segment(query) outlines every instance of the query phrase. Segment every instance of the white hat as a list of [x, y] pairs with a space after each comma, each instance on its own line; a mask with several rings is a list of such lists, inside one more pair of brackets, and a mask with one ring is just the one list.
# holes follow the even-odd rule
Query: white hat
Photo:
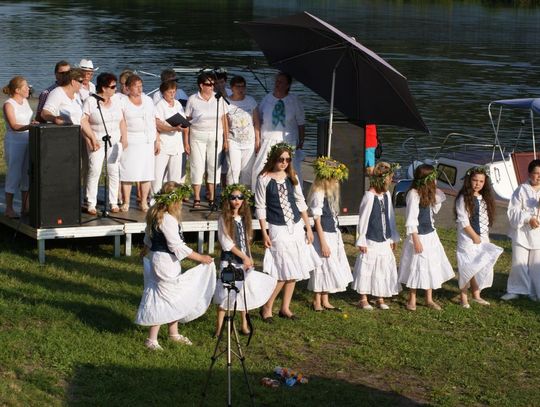
[[99, 67], [95, 69], [91, 60], [83, 59], [82, 59], [79, 64], [79, 67], [84, 70], [98, 71]]

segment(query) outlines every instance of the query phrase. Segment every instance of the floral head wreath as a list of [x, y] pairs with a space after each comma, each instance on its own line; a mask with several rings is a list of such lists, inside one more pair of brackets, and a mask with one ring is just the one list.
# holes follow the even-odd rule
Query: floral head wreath
[[320, 179], [335, 179], [341, 181], [348, 179], [349, 171], [346, 165], [338, 161], [326, 156], [321, 156], [314, 161], [313, 165], [316, 177]]
[[466, 175], [466, 176], [470, 176], [469, 177], [474, 174], [483, 174], [487, 177], [491, 176], [490, 175], [490, 172], [488, 167], [486, 166], [476, 166], [467, 170]]
[[384, 185], [388, 176], [390, 176], [395, 173], [397, 169], [401, 168], [400, 164], [398, 163], [390, 163], [390, 164], [389, 168], [386, 168], [384, 172], [378, 175], [372, 175], [369, 177], [370, 181], [370, 185], [376, 188], [381, 190], [384, 189]]
[[274, 154], [275, 154], [278, 149], [284, 149], [288, 151], [290, 155], [291, 159], [292, 157], [293, 159], [295, 147], [285, 142], [281, 142], [272, 146], [267, 156], [268, 161]]
[[253, 204], [253, 195], [252, 191], [243, 184], [236, 184], [228, 185], [222, 192], [222, 197], [221, 195], [222, 202], [228, 201], [230, 197], [234, 191], [240, 191], [244, 196], [244, 201], [251, 205]]
[[424, 186], [431, 182], [436, 180], [438, 176], [438, 170], [434, 168], [429, 174], [422, 178], [418, 179], [414, 179], [414, 185], [417, 187]]
[[184, 184], [173, 190], [167, 193], [158, 194], [154, 195], [154, 199], [157, 204], [168, 206], [173, 203], [181, 201], [185, 198], [189, 198], [192, 193], [192, 189], [191, 185]]

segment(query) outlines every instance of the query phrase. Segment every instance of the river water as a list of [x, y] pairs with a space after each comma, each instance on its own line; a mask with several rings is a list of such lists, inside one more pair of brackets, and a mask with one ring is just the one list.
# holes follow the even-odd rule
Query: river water
[[[257, 47], [234, 22], [281, 16], [307, 11], [332, 24], [377, 53], [408, 78], [411, 92], [424, 119], [431, 131], [431, 137], [412, 130], [381, 126], [380, 133], [384, 141], [384, 159], [405, 161], [410, 157], [401, 151], [401, 141], [410, 136], [417, 136], [423, 144], [433, 144], [450, 132], [485, 134], [486, 139], [492, 138], [487, 112], [487, 103], [497, 99], [540, 96], [540, 9], [487, 6], [489, 2], [360, 0], [356, 1], [217, 1], [98, 1], [80, 1], [0, 2], [0, 24], [2, 31], [0, 42], [0, 84], [5, 85], [13, 75], [21, 74], [29, 79], [37, 93], [53, 82], [53, 65], [62, 58], [76, 64], [82, 58], [91, 59], [100, 70], [118, 73], [126, 67], [154, 74], [166, 67], [198, 68], [223, 66], [232, 74], [241, 74], [246, 77], [251, 94], [260, 100], [265, 92], [246, 67], [250, 67], [271, 89], [273, 69], [269, 69], [262, 54]], [[329, 104], [297, 82], [292, 88], [302, 99], [309, 122], [307, 147], [314, 152], [315, 118], [328, 114]], [[195, 91], [196, 73], [181, 74], [181, 87], [190, 93]], [[154, 76], [143, 74], [146, 92], [160, 85]]]

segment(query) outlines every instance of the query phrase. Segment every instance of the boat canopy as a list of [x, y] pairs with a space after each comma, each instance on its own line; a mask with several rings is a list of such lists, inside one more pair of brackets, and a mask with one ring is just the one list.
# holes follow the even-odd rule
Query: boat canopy
[[510, 99], [493, 101], [491, 104], [495, 104], [505, 106], [510, 108], [529, 109], [535, 113], [540, 115], [540, 98], [524, 98], [522, 99]]

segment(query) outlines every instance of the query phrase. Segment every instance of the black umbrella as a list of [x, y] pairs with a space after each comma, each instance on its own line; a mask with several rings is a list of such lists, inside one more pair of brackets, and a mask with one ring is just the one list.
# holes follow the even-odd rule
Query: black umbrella
[[324, 21], [305, 12], [295, 15], [259, 21], [239, 23], [259, 45], [271, 66], [290, 74], [330, 103], [330, 129], [328, 150], [330, 153], [333, 112], [334, 106], [350, 120], [364, 124], [394, 125], [429, 132], [427, 127], [416, 107], [409, 90], [406, 78], [378, 55]]

